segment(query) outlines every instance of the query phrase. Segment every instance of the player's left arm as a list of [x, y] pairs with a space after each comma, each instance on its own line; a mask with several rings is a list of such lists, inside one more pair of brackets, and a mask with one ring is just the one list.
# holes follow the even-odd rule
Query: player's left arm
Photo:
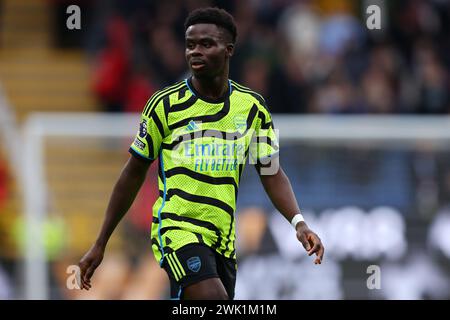
[[[290, 222], [291, 222], [295, 215], [301, 212], [299, 207], [289, 179], [279, 164], [279, 159], [277, 156], [268, 163], [264, 165], [260, 163], [256, 164], [255, 167], [266, 192], [277, 210]], [[310, 229], [304, 221], [301, 221], [296, 224], [296, 235], [298, 239], [302, 244], [309, 256], [316, 254], [315, 264], [321, 264], [324, 253], [324, 247], [318, 235]], [[269, 168], [275, 168], [275, 170], [263, 170], [263, 168]]]

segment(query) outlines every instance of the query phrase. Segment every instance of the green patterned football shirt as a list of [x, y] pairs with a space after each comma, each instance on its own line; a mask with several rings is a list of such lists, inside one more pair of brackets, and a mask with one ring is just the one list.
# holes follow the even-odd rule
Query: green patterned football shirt
[[264, 100], [259, 94], [230, 80], [227, 93], [219, 99], [213, 100], [201, 96], [194, 88], [190, 78], [156, 92], [149, 100], [141, 115], [139, 130], [129, 150], [135, 156], [150, 161], [159, 159], [158, 180], [159, 196], [153, 207], [153, 221], [151, 231], [152, 247], [155, 257], [161, 263], [166, 255], [190, 243], [199, 243], [209, 246], [225, 257], [235, 259], [235, 213], [239, 182], [246, 162], [266, 161], [278, 155], [278, 140], [273, 126], [272, 119]]

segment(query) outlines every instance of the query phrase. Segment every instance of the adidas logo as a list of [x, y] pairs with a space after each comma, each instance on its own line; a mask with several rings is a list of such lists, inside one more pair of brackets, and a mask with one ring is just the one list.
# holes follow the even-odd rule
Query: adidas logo
[[186, 127], [186, 131], [191, 131], [199, 129], [196, 123], [192, 120], [191, 120]]

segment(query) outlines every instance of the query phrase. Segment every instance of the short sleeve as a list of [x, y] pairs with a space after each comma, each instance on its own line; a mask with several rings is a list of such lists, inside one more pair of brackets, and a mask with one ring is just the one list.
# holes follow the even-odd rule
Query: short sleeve
[[251, 144], [250, 149], [250, 159], [254, 165], [259, 162], [265, 164], [269, 162], [273, 158], [278, 156], [279, 152], [279, 145], [277, 131], [274, 127], [271, 115], [267, 108], [261, 108], [258, 112], [258, 117], [257, 122]]
[[166, 135], [167, 124], [162, 101], [155, 105], [151, 105], [151, 100], [148, 101], [141, 115], [140, 119], [139, 128], [134, 140], [130, 147], [129, 152], [135, 156], [151, 161], [157, 158], [159, 154], [161, 144]]

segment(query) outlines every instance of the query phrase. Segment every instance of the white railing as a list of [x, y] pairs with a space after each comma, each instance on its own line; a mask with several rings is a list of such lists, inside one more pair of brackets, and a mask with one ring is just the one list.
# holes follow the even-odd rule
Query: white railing
[[[22, 182], [24, 194], [26, 225], [27, 230], [25, 280], [25, 299], [48, 299], [48, 282], [46, 268], [46, 257], [41, 226], [46, 216], [46, 207], [47, 191], [43, 150], [45, 139], [52, 136], [91, 137], [130, 137], [130, 141], [138, 129], [139, 114], [57, 113], [36, 113], [29, 117], [24, 126], [21, 158], [23, 162], [24, 178]], [[274, 115], [274, 126], [279, 129], [281, 144], [291, 141], [306, 141], [323, 142], [335, 144], [344, 143], [376, 143], [393, 144], [397, 147], [407, 142], [428, 141], [446, 148], [450, 147], [450, 117], [444, 116], [329, 116], [304, 115]]]

